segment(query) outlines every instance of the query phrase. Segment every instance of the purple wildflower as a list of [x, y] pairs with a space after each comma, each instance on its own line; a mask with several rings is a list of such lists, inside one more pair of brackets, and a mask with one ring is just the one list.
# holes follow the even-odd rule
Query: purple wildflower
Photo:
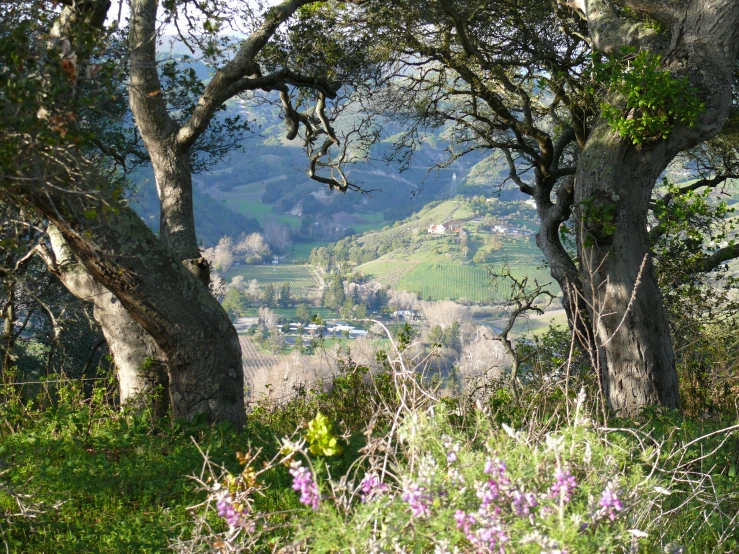
[[467, 514], [461, 510], [457, 510], [454, 515], [457, 530], [464, 530], [465, 534], [468, 534], [471, 527], [475, 522], [474, 514]]
[[289, 472], [293, 477], [293, 481], [292, 488], [301, 493], [300, 502], [305, 505], [310, 506], [315, 511], [318, 507], [320, 496], [317, 485], [314, 480], [311, 472], [306, 468], [301, 466], [300, 462], [294, 461], [291, 465]]
[[611, 521], [615, 520], [617, 516], [616, 512], [620, 512], [623, 508], [622, 504], [612, 483], [609, 483], [603, 492], [599, 502], [601, 508], [598, 513], [602, 516], [607, 516]]
[[244, 528], [249, 530], [253, 530], [253, 523], [249, 521], [248, 517], [249, 513], [249, 509], [247, 505], [243, 505], [238, 503], [234, 503], [230, 496], [223, 496], [217, 501], [216, 506], [219, 516], [225, 518], [230, 528]]
[[446, 451], [446, 455], [447, 463], [452, 464], [458, 460], [457, 453], [459, 450], [459, 444], [453, 442], [451, 437], [445, 435], [442, 440], [443, 440], [443, 444]]
[[366, 502], [374, 496], [387, 490], [387, 485], [381, 482], [376, 473], [365, 474], [365, 475], [360, 485], [362, 492], [361, 499], [362, 503]]
[[554, 510], [555, 509], [550, 506], [542, 506], [540, 510], [540, 512], [541, 516], [545, 517], [550, 515], [555, 512], [554, 511]]
[[496, 550], [502, 554], [505, 554], [505, 544], [509, 539], [499, 522], [485, 522], [487, 523], [479, 527], [466, 534], [466, 538], [478, 552], [492, 552]]
[[494, 460], [487, 458], [483, 471], [485, 474], [489, 475], [500, 483], [500, 485], [506, 485], [510, 483], [509, 479], [505, 475], [507, 467], [505, 462], [497, 458]]
[[538, 504], [538, 502], [535, 495], [530, 492], [526, 493], [516, 490], [511, 495], [512, 500], [511, 504], [515, 514], [520, 517], [528, 516], [532, 524], [534, 521], [534, 515], [532, 511]]
[[414, 517], [426, 516], [430, 515], [430, 501], [428, 493], [418, 483], [410, 482], [404, 486], [401, 499], [409, 504]]
[[476, 494], [481, 502], [480, 509], [486, 509], [500, 497], [500, 489], [497, 482], [492, 479], [484, 483], [476, 484]]
[[560, 500], [565, 503], [569, 502], [571, 500], [571, 496], [577, 487], [577, 483], [575, 478], [569, 471], [558, 468], [555, 472], [554, 476], [555, 480], [549, 491], [550, 498], [556, 500]]
[[477, 552], [491, 552], [497, 549], [501, 553], [505, 552], [504, 544], [510, 539], [503, 529], [495, 514], [481, 509], [477, 514], [468, 514], [461, 510], [457, 510], [454, 515], [456, 523], [456, 528], [463, 531], [466, 539], [470, 542]]

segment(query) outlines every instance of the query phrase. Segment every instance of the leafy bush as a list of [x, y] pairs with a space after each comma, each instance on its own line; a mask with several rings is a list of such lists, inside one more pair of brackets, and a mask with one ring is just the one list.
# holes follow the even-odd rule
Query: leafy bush
[[610, 60], [604, 64], [596, 63], [596, 74], [599, 80], [608, 84], [611, 91], [617, 93], [623, 100], [622, 104], [614, 105], [605, 101], [601, 107], [603, 115], [613, 129], [622, 137], [629, 137], [635, 145], [659, 139], [667, 139], [676, 125], [681, 124], [693, 126], [698, 116], [705, 108], [687, 77], [677, 78], [668, 70], [661, 67], [663, 57], [644, 50], [635, 54], [631, 51], [626, 51], [622, 57]]

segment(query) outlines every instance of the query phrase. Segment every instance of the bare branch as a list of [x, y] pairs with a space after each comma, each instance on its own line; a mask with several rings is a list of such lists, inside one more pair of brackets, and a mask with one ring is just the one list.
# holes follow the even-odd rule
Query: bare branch
[[708, 272], [715, 269], [725, 262], [735, 259], [739, 257], [739, 244], [733, 244], [720, 249], [698, 263], [698, 271], [703, 272]]
[[512, 361], [512, 381], [515, 385], [519, 379], [518, 372], [521, 361], [515, 350], [513, 341], [509, 336], [517, 320], [523, 315], [529, 312], [540, 314], [544, 313], [541, 307], [534, 305], [540, 297], [548, 297], [548, 306], [555, 297], [547, 288], [551, 283], [540, 284], [535, 278], [533, 286], [529, 286], [529, 277], [516, 278], [512, 275], [508, 266], [504, 265], [498, 274], [493, 268], [488, 268], [489, 275], [492, 280], [503, 279], [511, 285], [511, 291], [510, 298], [513, 305], [505, 327], [493, 338], [501, 342], [506, 352]]
[[739, 174], [731, 173], [727, 174], [718, 175], [712, 178], [701, 179], [696, 181], [695, 182], [680, 188], [675, 192], [669, 192], [662, 197], [662, 201], [667, 204], [674, 198], [699, 189], [704, 187], [715, 188], [730, 179], [735, 179], [739, 178]]

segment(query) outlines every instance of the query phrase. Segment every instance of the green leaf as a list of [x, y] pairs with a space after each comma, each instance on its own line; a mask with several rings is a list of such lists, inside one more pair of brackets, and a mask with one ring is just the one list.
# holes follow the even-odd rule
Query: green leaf
[[339, 443], [337, 438], [333, 433], [329, 419], [319, 411], [313, 420], [309, 422], [306, 437], [309, 444], [309, 450], [313, 455], [332, 456], [337, 456], [343, 453], [343, 449]]

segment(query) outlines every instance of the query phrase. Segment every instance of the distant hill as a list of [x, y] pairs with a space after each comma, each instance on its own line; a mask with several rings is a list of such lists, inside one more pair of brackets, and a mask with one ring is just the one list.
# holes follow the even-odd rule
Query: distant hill
[[[233, 99], [218, 117], [240, 116], [250, 121], [254, 134], [243, 141], [243, 151], [235, 151], [205, 172], [195, 176], [195, 215], [199, 239], [207, 246], [214, 244], [222, 235], [237, 236], [242, 232], [252, 232], [268, 222], [291, 226], [294, 242], [325, 242], [350, 233], [378, 227], [384, 222], [404, 221], [402, 229], [380, 235], [368, 235], [357, 242], [366, 256], [380, 257], [369, 252], [377, 242], [377, 251], [387, 248], [388, 241], [381, 237], [393, 237], [389, 243], [421, 221], [412, 222], [412, 217], [442, 221], [441, 213], [427, 213], [424, 207], [430, 203], [449, 200], [459, 195], [465, 197], [498, 195], [501, 201], [521, 201], [527, 198], [514, 187], [499, 189], [508, 177], [508, 167], [502, 156], [488, 152], [471, 153], [438, 170], [432, 168], [447, 159], [449, 142], [444, 139], [445, 126], [426, 131], [408, 168], [401, 172], [398, 164], [388, 164], [383, 161], [392, 152], [392, 138], [404, 129], [389, 122], [384, 130], [384, 139], [373, 146], [365, 161], [349, 168], [350, 179], [372, 193], [367, 194], [331, 192], [327, 187], [309, 179], [305, 172], [308, 162], [299, 140], [287, 142], [279, 107], [243, 99]], [[153, 228], [158, 229], [159, 218], [151, 171], [139, 171], [134, 179], [140, 190], [135, 208]], [[191, 52], [175, 37], [165, 37], [166, 47], [161, 59], [182, 59]], [[212, 76], [212, 69], [195, 58], [185, 62], [204, 83]], [[352, 125], [351, 117], [340, 122], [339, 126]], [[674, 174], [676, 180], [686, 179], [685, 175]], [[473, 258], [479, 249], [471, 248]], [[442, 255], [456, 255], [453, 250]], [[314, 227], [320, 227], [322, 232], [316, 233]]]
[[[195, 186], [194, 191], [195, 223], [198, 240], [206, 247], [214, 246], [222, 236], [238, 237], [242, 232], [247, 234], [260, 230], [260, 223], [254, 218], [246, 217], [227, 208], [224, 203], [211, 197]], [[132, 194], [131, 206], [154, 231], [158, 233], [160, 221], [160, 206], [153, 174], [150, 168], [138, 170], [135, 176], [136, 187]]]
[[[492, 194], [505, 177], [505, 163], [484, 153], [469, 154], [438, 170], [433, 168], [448, 158], [448, 142], [444, 137], [445, 127], [428, 130], [421, 137], [421, 143], [409, 165], [402, 172], [398, 163], [387, 164], [384, 160], [392, 155], [392, 138], [404, 129], [389, 122], [383, 132], [384, 139], [374, 145], [366, 155], [366, 160], [347, 168], [351, 181], [371, 192], [367, 194], [330, 192], [327, 187], [308, 178], [306, 172], [308, 161], [299, 139], [287, 142], [279, 107], [262, 102], [237, 98], [229, 101], [226, 111], [217, 114], [219, 118], [239, 116], [249, 121], [254, 134], [245, 138], [242, 144], [243, 151], [235, 151], [207, 171], [195, 176], [195, 211], [199, 237], [208, 247], [224, 235], [237, 236], [242, 232], [250, 232], [269, 221], [304, 229], [293, 238], [297, 241], [335, 240], [336, 237], [312, 236], [304, 231], [316, 222], [332, 220], [339, 211], [360, 219], [357, 223], [337, 223], [339, 230], [358, 230], [381, 221], [394, 222], [409, 216], [430, 202], [451, 199], [458, 195]], [[192, 68], [199, 79], [206, 83], [212, 77], [212, 69], [190, 53], [185, 45], [173, 37], [165, 37], [161, 61], [178, 60], [182, 67]], [[151, 171], [141, 170], [133, 177], [139, 191], [136, 207], [142, 217], [156, 229], [159, 218]], [[361, 114], [348, 111], [337, 124], [337, 128], [349, 128]], [[504, 192], [513, 200], [521, 193]]]
[[[542, 282], [551, 282], [548, 271], [542, 267], [542, 256], [534, 241], [533, 231], [536, 227], [535, 211], [530, 204], [518, 201], [500, 202], [458, 197], [453, 200], [432, 202], [416, 213], [385, 228], [346, 238], [313, 251], [310, 262], [326, 268], [340, 268], [344, 273], [357, 272], [369, 279], [396, 289], [415, 292], [424, 300], [464, 300], [477, 303], [488, 303], [506, 300], [508, 289], [490, 281], [488, 268], [508, 264], [515, 275], [527, 275]], [[436, 234], [429, 228], [444, 225], [444, 234]], [[550, 289], [556, 292], [556, 284]]]

